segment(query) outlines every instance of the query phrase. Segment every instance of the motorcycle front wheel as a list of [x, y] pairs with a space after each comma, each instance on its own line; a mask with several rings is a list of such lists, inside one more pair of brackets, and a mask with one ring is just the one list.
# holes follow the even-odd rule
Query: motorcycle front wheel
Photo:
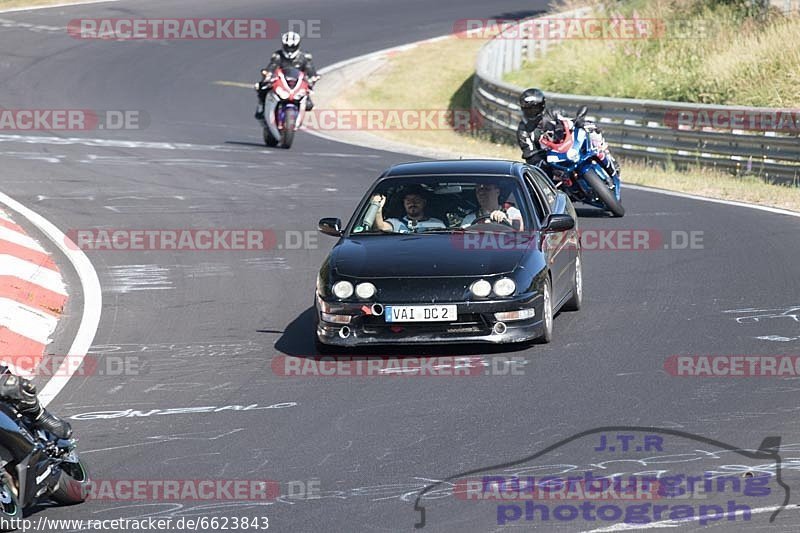
[[281, 132], [282, 138], [282, 143], [283, 148], [287, 149], [291, 148], [294, 139], [295, 133], [297, 115], [297, 111], [294, 107], [288, 106], [285, 110], [284, 127]]
[[609, 189], [605, 182], [597, 173], [593, 168], [588, 168], [582, 177], [592, 189], [614, 217], [622, 217], [625, 213], [625, 209], [617, 199], [613, 191]]
[[86, 500], [88, 496], [90, 485], [90, 480], [88, 470], [84, 462], [80, 459], [76, 462], [65, 462], [61, 464], [61, 472], [57, 483], [50, 496], [55, 501], [62, 504], [71, 504], [80, 503]]

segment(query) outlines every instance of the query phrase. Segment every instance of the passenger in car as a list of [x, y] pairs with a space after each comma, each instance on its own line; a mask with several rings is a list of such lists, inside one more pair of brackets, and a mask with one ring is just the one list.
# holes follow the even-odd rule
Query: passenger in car
[[374, 226], [384, 232], [405, 233], [419, 232], [429, 229], [443, 229], [447, 227], [441, 219], [425, 216], [425, 210], [427, 203], [427, 193], [424, 188], [417, 186], [403, 188], [403, 203], [406, 214], [401, 218], [390, 218], [384, 221], [382, 212], [387, 198], [382, 195], [374, 195], [372, 203], [380, 206], [377, 212]]

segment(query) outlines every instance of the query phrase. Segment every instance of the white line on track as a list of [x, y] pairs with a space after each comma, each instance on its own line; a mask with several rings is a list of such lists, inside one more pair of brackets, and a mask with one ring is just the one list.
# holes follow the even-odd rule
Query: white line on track
[[687, 193], [678, 192], [638, 185], [626, 184], [623, 181], [623, 189], [629, 189], [655, 193], [682, 198], [702, 201], [759, 210], [775, 214], [781, 214], [796, 217], [800, 217], [800, 212], [784, 209], [760, 205], [737, 201], [704, 197]]
[[86, 1], [69, 2], [47, 5], [11, 8], [0, 10], [0, 13], [11, 13], [31, 11], [35, 11], [47, 9], [77, 6], [104, 3], [111, 3], [121, 1], [119, 0], [84, 0]]
[[71, 262], [80, 280], [83, 294], [83, 312], [78, 330], [61, 368], [60, 367], [39, 393], [39, 398], [42, 405], [47, 406], [66, 385], [90, 348], [98, 327], [102, 308], [102, 293], [97, 273], [85, 253], [80, 249], [50, 221], [5, 194], [0, 193], [0, 202], [28, 220], [50, 239]]
[[73, 145], [95, 147], [166, 150], [185, 150], [239, 153], [270, 153], [269, 150], [236, 149], [223, 145], [203, 145], [188, 143], [179, 143], [155, 141], [132, 141], [83, 137], [63, 137], [28, 135], [6, 134], [0, 134], [0, 143], [12, 143], [41, 144], [62, 146]]

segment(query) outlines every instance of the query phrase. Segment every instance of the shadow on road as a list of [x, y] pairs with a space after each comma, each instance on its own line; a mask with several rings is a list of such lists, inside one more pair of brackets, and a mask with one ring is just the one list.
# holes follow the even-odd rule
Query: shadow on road
[[[342, 349], [340, 354], [334, 348], [335, 355], [350, 356], [350, 355], [384, 357], [451, 356], [471, 356], [497, 354], [506, 354], [523, 352], [531, 348], [530, 342], [511, 345], [477, 344], [432, 345], [421, 345], [377, 346], [352, 349]], [[314, 340], [315, 331], [314, 320], [315, 307], [310, 307], [288, 324], [275, 344], [276, 350], [285, 355], [300, 357], [316, 357], [322, 355], [316, 350]], [[258, 330], [259, 333], [275, 333], [274, 331]]]

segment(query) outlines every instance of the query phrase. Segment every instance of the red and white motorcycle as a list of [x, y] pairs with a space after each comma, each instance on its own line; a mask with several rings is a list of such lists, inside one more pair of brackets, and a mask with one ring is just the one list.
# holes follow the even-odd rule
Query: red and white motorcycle
[[306, 102], [310, 93], [310, 86], [306, 74], [298, 69], [293, 68], [283, 69], [279, 68], [274, 71], [270, 80], [266, 80], [266, 84], [271, 86], [265, 101], [265, 107], [264, 118], [258, 120], [262, 122], [264, 142], [268, 147], [280, 146], [287, 149], [291, 147], [296, 130], [301, 127], [306, 111]]

